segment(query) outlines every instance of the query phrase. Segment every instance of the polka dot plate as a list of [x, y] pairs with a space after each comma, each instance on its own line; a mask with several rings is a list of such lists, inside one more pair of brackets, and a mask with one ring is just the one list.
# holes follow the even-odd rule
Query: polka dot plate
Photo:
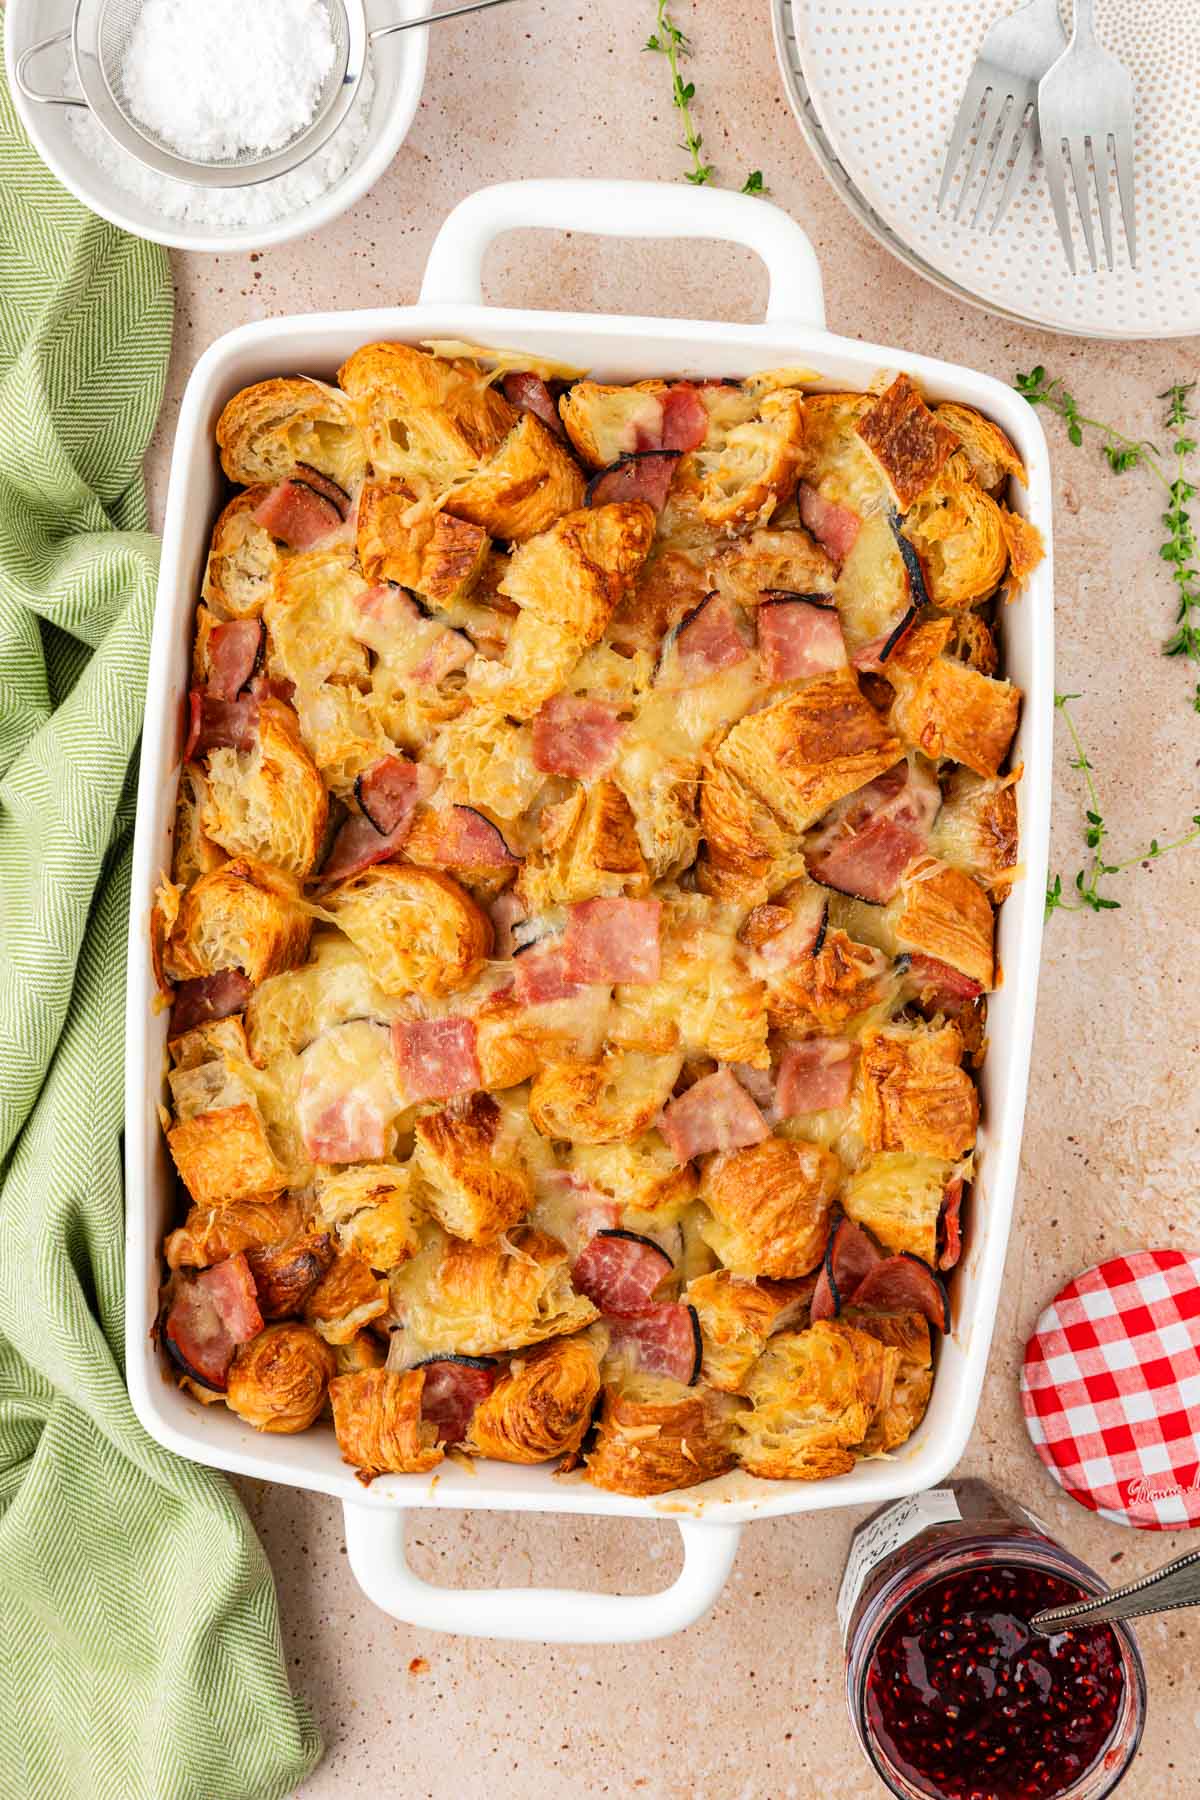
[[1099, 0], [1097, 33], [1132, 73], [1137, 100], [1135, 145], [1139, 266], [1130, 268], [1120, 230], [1115, 233], [1115, 268], [1071, 275], [1059, 240], [1040, 162], [994, 234], [937, 212], [936, 197], [947, 143], [961, 96], [986, 29], [1015, 6], [1015, 0], [773, 0], [776, 45], [785, 83], [804, 134], [837, 191], [866, 228], [907, 264], [948, 291], [1003, 316], [1074, 335], [1119, 339], [1175, 337], [1200, 333], [1200, 212], [1191, 198], [1200, 188], [1200, 6], [1180, 6], [1177, 0]]

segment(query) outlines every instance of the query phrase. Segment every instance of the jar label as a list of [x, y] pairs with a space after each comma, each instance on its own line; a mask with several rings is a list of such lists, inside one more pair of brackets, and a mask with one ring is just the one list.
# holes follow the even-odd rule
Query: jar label
[[959, 1521], [962, 1517], [954, 1492], [949, 1488], [928, 1490], [902, 1499], [882, 1512], [859, 1531], [853, 1541], [838, 1595], [837, 1610], [839, 1629], [845, 1646], [854, 1608], [872, 1569], [884, 1558], [932, 1524]]

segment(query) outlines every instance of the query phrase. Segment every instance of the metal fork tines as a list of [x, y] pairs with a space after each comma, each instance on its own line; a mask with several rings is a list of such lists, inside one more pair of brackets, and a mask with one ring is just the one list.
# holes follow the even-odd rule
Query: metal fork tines
[[1134, 86], [1124, 66], [1098, 44], [1094, 33], [1094, 0], [1076, 0], [1074, 33], [1066, 50], [1041, 80], [1038, 108], [1047, 175], [1056, 221], [1072, 273], [1076, 266], [1066, 173], [1069, 166], [1085, 243], [1093, 272], [1097, 267], [1089, 175], [1094, 177], [1095, 197], [1108, 269], [1114, 268], [1110, 184], [1114, 172], [1131, 267], [1137, 265], [1133, 176]]
[[965, 151], [970, 157], [953, 209], [955, 218], [962, 218], [978, 176], [982, 174], [971, 222], [981, 224], [990, 202], [996, 201], [991, 230], [995, 230], [1013, 197], [1023, 185], [1038, 149], [1037, 85], [1041, 78], [1062, 54], [1066, 43], [1059, 15], [1058, 0], [1031, 0], [996, 23], [987, 33], [965, 89], [949, 143], [937, 204], [942, 211]]

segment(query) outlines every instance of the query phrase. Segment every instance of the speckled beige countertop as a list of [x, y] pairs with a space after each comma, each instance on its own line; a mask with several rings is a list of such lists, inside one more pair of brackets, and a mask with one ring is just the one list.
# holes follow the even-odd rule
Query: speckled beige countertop
[[[859, 1800], [876, 1793], [845, 1718], [833, 1596], [855, 1514], [836, 1511], [749, 1527], [723, 1600], [689, 1633], [641, 1647], [577, 1650], [454, 1639], [397, 1626], [367, 1603], [347, 1569], [339, 1507], [323, 1497], [246, 1481], [238, 1484], [277, 1573], [287, 1658], [296, 1687], [309, 1698], [329, 1747], [302, 1800], [390, 1795], [447, 1800], [638, 1794], [723, 1800]], [[989, 1377], [964, 1469], [1030, 1500], [1070, 1547], [1115, 1582], [1142, 1572], [1197, 1541], [1100, 1523], [1058, 1495], [1029, 1448], [1015, 1384], [1022, 1343], [1062, 1280], [1111, 1251], [1200, 1240], [1195, 1183], [1200, 1117], [1196, 935], [1200, 850], [1125, 878], [1121, 912], [1055, 916], [1048, 929], [1018, 1207]], [[178, 317], [169, 397], [150, 464], [158, 504], [180, 392], [196, 356], [219, 333], [248, 319], [303, 310], [414, 301], [433, 230], [456, 200], [494, 179], [551, 174], [668, 178], [682, 169], [664, 64], [640, 50], [653, 21], [653, 0], [529, 0], [482, 20], [450, 24], [432, 38], [425, 95], [411, 135], [387, 176], [351, 214], [310, 239], [253, 257], [174, 256]], [[942, 355], [1007, 378], [1039, 361], [1062, 371], [1077, 394], [1136, 434], [1153, 433], [1167, 382], [1198, 374], [1200, 344], [1094, 345], [1026, 331], [955, 303], [897, 265], [844, 213], [797, 132], [774, 63], [766, 4], [678, 0], [675, 16], [694, 34], [697, 116], [721, 178], [737, 186], [752, 167], [811, 234], [823, 267], [833, 328]], [[1117, 847], [1172, 833], [1200, 807], [1200, 720], [1187, 703], [1195, 673], [1157, 656], [1172, 613], [1169, 582], [1156, 554], [1159, 499], [1144, 474], [1114, 475], [1055, 428], [1059, 686], [1082, 693], [1078, 706]], [[748, 252], [533, 238], [507, 238], [488, 260], [489, 297], [509, 304], [747, 319], [760, 316], [766, 282]], [[416, 1567], [435, 1580], [655, 1589], [674, 1576], [678, 1539], [669, 1524], [423, 1513], [414, 1527]], [[1144, 1748], [1121, 1800], [1182, 1800], [1200, 1790], [1200, 1622], [1186, 1614], [1142, 1625], [1151, 1701]], [[1070, 878], [1078, 864], [1078, 802], [1065, 744], [1059, 743], [1053, 861]]]

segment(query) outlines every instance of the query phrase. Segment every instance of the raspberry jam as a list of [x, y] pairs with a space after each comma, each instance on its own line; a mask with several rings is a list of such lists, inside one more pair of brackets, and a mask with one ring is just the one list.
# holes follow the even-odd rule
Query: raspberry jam
[[964, 1480], [893, 1503], [866, 1521], [853, 1535], [837, 1608], [846, 1652], [849, 1711], [862, 1748], [887, 1789], [902, 1800], [1104, 1800], [1118, 1786], [1137, 1753], [1144, 1721], [1146, 1683], [1136, 1642], [1128, 1624], [1100, 1624], [1046, 1638], [1032, 1632], [1028, 1622], [1038, 1611], [1105, 1592], [1104, 1584], [1025, 1510], [976, 1480]]
[[927, 1586], [891, 1621], [880, 1641], [867, 1678], [867, 1712], [870, 1728], [891, 1762], [918, 1790], [940, 1800], [1050, 1800], [1072, 1791], [1101, 1758], [1113, 1735], [1125, 1686], [1121, 1650], [1112, 1628], [1102, 1625], [1045, 1639], [1028, 1628], [1033, 1613], [1083, 1597], [1081, 1585], [1039, 1568], [995, 1563], [969, 1568]]

